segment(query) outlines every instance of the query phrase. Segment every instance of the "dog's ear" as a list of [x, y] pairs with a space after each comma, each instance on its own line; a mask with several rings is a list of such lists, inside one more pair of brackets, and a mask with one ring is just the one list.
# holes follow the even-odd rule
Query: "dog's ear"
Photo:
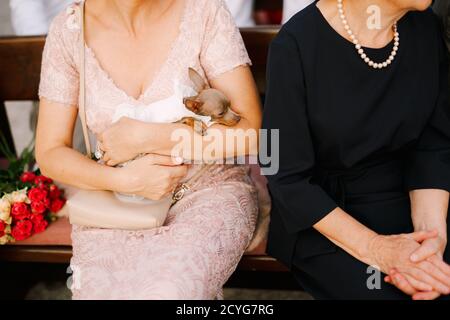
[[195, 86], [194, 90], [197, 92], [200, 92], [208, 88], [208, 86], [204, 80], [198, 72], [192, 68], [189, 68], [189, 77], [194, 84]]
[[194, 113], [198, 114], [203, 104], [203, 102], [200, 102], [196, 100], [196, 97], [187, 97], [189, 98], [184, 98], [183, 102], [187, 109], [193, 112]]

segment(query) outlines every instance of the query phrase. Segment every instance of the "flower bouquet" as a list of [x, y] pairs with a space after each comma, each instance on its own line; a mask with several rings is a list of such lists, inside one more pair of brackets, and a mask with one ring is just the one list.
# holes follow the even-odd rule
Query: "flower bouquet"
[[52, 180], [40, 174], [39, 169], [33, 170], [31, 169], [34, 162], [33, 149], [29, 145], [18, 158], [11, 152], [3, 136], [0, 136], [0, 152], [5, 155], [9, 163], [7, 169], [0, 171], [0, 245], [16, 241], [24, 240], [37, 233], [43, 232], [51, 222], [56, 219], [56, 214], [65, 205], [65, 200], [63, 192], [54, 184]]

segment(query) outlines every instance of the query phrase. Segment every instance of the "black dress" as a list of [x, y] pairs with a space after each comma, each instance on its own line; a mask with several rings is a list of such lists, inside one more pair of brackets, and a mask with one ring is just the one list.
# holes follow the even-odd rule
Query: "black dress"
[[[409, 298], [397, 289], [381, 280], [381, 290], [368, 290], [366, 281], [369, 276], [366, 266], [336, 246], [312, 227], [316, 223], [339, 206], [363, 224], [382, 235], [413, 232], [408, 191], [416, 189], [441, 189], [450, 191], [450, 109], [448, 97], [447, 60], [437, 20], [431, 11], [407, 13], [399, 22], [400, 44], [397, 56], [392, 65], [382, 70], [369, 67], [359, 56], [352, 43], [342, 37], [332, 28], [316, 6], [312, 4], [292, 18], [282, 29], [271, 45], [268, 66], [268, 86], [264, 114], [263, 129], [280, 129], [278, 174], [267, 176], [273, 204], [268, 246], [268, 252], [292, 269], [303, 287], [317, 298]], [[377, 62], [385, 61], [394, 47], [391, 43], [384, 48], [378, 49], [365, 48], [367, 55]], [[449, 262], [449, 249], [444, 258]]]

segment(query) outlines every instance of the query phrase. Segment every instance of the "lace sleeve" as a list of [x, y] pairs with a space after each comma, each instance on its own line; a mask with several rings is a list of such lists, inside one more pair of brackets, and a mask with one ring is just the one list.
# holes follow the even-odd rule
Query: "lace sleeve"
[[209, 0], [208, 3], [209, 8], [206, 10], [206, 27], [204, 33], [201, 56], [200, 57], [202, 66], [209, 80], [213, 79], [220, 75], [237, 67], [243, 65], [250, 65], [251, 63], [240, 33], [236, 25], [230, 12], [222, 0]]
[[78, 40], [77, 34], [79, 29], [73, 20], [75, 16], [73, 12], [71, 14], [63, 12], [54, 19], [51, 25], [46, 41], [43, 53], [41, 71], [41, 76], [39, 90], [39, 97], [43, 98], [66, 105], [78, 106], [79, 81], [78, 70], [75, 64], [74, 54], [75, 44]]

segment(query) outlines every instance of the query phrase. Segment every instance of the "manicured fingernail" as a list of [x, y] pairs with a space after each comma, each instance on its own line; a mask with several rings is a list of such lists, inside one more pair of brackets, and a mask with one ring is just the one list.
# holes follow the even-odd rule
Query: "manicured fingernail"
[[175, 159], [175, 163], [178, 164], [182, 164], [184, 161], [185, 160], [181, 157], [176, 157]]

